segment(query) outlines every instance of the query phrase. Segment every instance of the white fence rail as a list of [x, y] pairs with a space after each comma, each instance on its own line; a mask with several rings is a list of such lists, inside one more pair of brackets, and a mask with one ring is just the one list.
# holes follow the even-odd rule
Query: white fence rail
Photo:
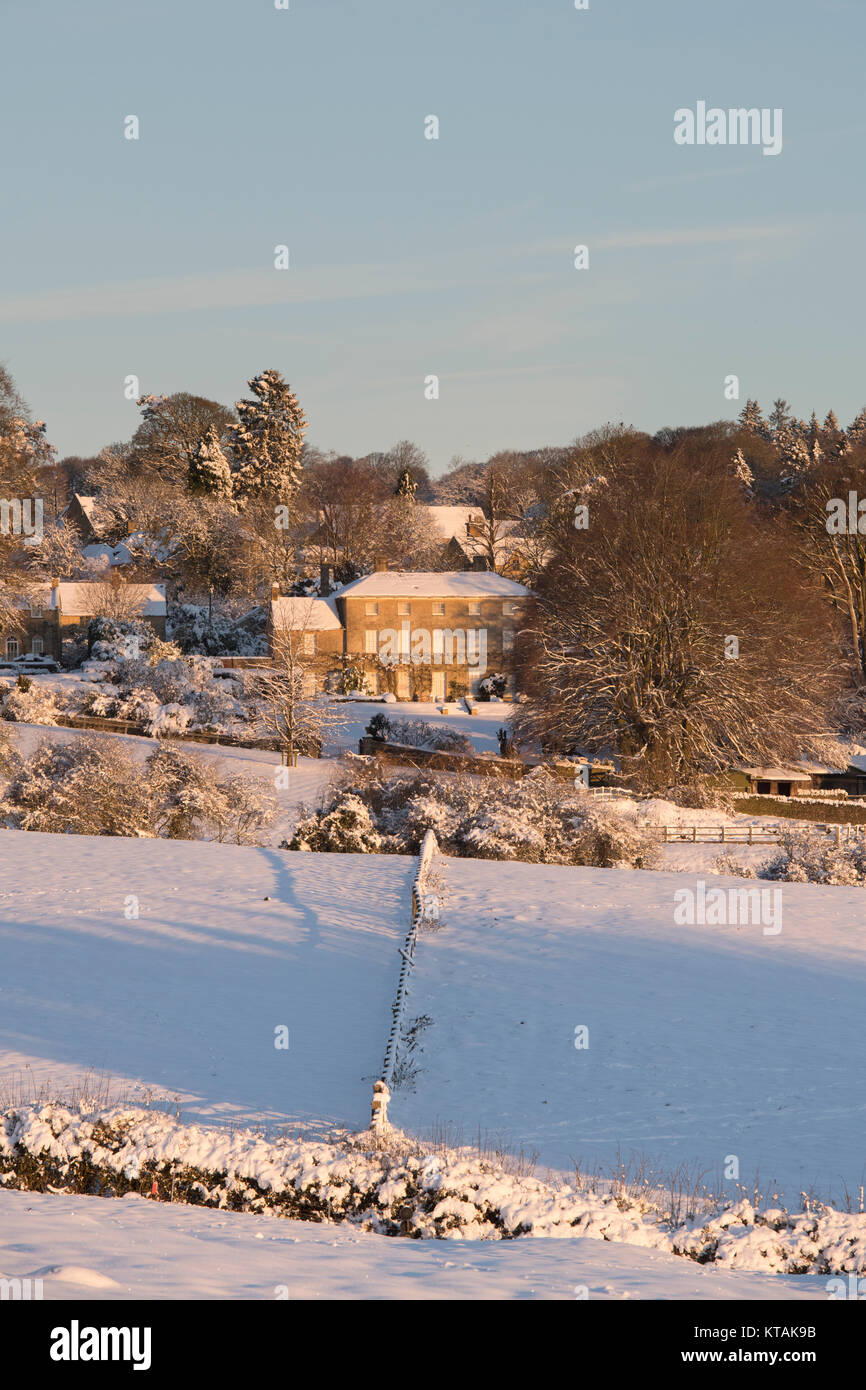
[[796, 826], [809, 827], [833, 837], [837, 845], [862, 837], [866, 832], [866, 825], [849, 823], [819, 823], [791, 818], [785, 824], [736, 826], [728, 825], [715, 826], [705, 825], [686, 826], [678, 824], [661, 826], [664, 843], [771, 844], [779, 844], [781, 832]]

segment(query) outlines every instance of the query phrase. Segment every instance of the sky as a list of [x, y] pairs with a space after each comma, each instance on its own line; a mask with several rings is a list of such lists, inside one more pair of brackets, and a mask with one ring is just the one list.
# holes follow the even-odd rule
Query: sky
[[[2, 0], [4, 171], [0, 225], [0, 356], [61, 455], [90, 453], [132, 434], [140, 418], [133, 394], [186, 390], [231, 404], [247, 393], [247, 380], [269, 366], [282, 372], [302, 401], [312, 444], [355, 456], [414, 439], [440, 473], [454, 456], [483, 458], [500, 449], [562, 444], [610, 420], [648, 429], [734, 417], [747, 399], [787, 398], [798, 416], [833, 409], [846, 424], [866, 402], [862, 365], [866, 199], [862, 169], [866, 114], [861, 97], [866, 18], [864, 0], [726, 0], [593, 0], [581, 11], [569, 0], [287, 0], [100, 0]], [[675, 111], [706, 107], [782, 110], [782, 151], [766, 156], [761, 145], [675, 143]], [[277, 246], [288, 246], [288, 269], [275, 268]], [[577, 245], [588, 247], [588, 267], [575, 268]]]

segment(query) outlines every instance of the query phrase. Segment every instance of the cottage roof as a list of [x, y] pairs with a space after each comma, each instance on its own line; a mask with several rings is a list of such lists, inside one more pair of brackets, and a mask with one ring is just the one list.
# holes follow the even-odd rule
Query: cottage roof
[[[113, 590], [107, 581], [100, 583], [83, 581], [79, 582], [62, 582], [50, 589], [48, 606], [59, 609], [61, 614], [67, 616], [91, 616], [100, 608], [100, 601], [106, 589]], [[123, 584], [118, 592], [135, 605], [142, 616], [164, 617], [166, 613], [165, 586], [145, 583], [135, 584]]]

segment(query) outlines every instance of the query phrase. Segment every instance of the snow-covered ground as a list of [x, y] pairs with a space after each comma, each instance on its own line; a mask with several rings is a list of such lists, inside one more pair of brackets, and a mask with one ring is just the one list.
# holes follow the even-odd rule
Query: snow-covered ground
[[[623, 1158], [630, 1177], [667, 1175], [684, 1165], [722, 1195], [740, 1195], [723, 1166], [736, 1155], [741, 1188], [780, 1193], [795, 1210], [802, 1190], [844, 1206], [846, 1185], [855, 1209], [863, 1176], [866, 1088], [859, 1065], [866, 956], [862, 889], [784, 884], [782, 932], [765, 936], [760, 926], [684, 927], [674, 924], [674, 892], [689, 882], [682, 875], [450, 860], [437, 861], [445, 905], [441, 927], [420, 937], [407, 1007], [409, 1020], [425, 1017], [412, 1086], [394, 1091], [390, 1119], [409, 1133], [538, 1154], [539, 1171], [610, 1170]], [[323, 1136], [339, 1127], [364, 1128], [388, 1030], [415, 861], [398, 857], [298, 854], [204, 843], [52, 836], [3, 830], [0, 834], [0, 1091], [5, 1102], [75, 1094], [87, 1072], [113, 1082], [111, 1098], [142, 1104], [148, 1092], [177, 1101], [181, 1119]], [[143, 1202], [0, 1192], [0, 1270], [7, 1276], [34, 1276], [47, 1267], [82, 1266], [114, 1281], [46, 1274], [47, 1297], [275, 1297], [274, 1288], [338, 1297], [571, 1297], [584, 1284], [592, 1297], [827, 1297], [826, 1279], [723, 1272], [663, 1253], [605, 1241], [533, 1239], [496, 1243], [402, 1241], [361, 1231]], [[575, 1048], [575, 1028], [589, 1027], [589, 1048]], [[280, 1026], [289, 1030], [288, 1051], [273, 1045]]]
[[384, 714], [393, 718], [419, 718], [469, 736], [476, 752], [499, 752], [497, 730], [510, 722], [514, 709], [510, 702], [476, 702], [476, 715], [467, 714], [460, 701], [445, 702], [450, 713], [442, 714], [443, 702], [400, 702], [393, 704], [351, 700], [339, 703], [338, 707], [345, 716], [345, 723], [335, 734], [331, 747], [358, 749], [358, 740], [364, 735], [366, 726], [374, 714]]
[[365, 1232], [343, 1225], [327, 1226], [154, 1202], [135, 1197], [112, 1200], [0, 1191], [0, 1276], [42, 1278], [44, 1299], [264, 1299], [684, 1299], [828, 1299], [827, 1278], [723, 1271], [660, 1251], [590, 1239], [541, 1239], [501, 1242], [404, 1240]]
[[[182, 1116], [325, 1130], [336, 1124], [362, 1129], [368, 1123], [372, 1081], [380, 1072], [396, 978], [397, 943], [404, 937], [412, 861], [404, 858], [299, 854], [210, 843], [60, 836], [2, 830], [0, 837], [0, 960], [0, 1089], [13, 1099], [42, 1089], [63, 1095], [88, 1073], [116, 1078], [115, 1096], [142, 1101], [145, 1088], [182, 1097]], [[275, 1048], [275, 1028], [289, 1029], [289, 1050]]]
[[[684, 1164], [724, 1194], [735, 1195], [734, 1182], [722, 1180], [727, 1156], [738, 1157], [740, 1183], [767, 1196], [779, 1190], [794, 1210], [802, 1190], [844, 1205], [846, 1184], [855, 1208], [866, 1176], [866, 1083], [860, 1061], [866, 964], [866, 905], [862, 889], [782, 884], [782, 931], [766, 936], [760, 926], [678, 926], [674, 920], [674, 893], [690, 883], [681, 875], [447, 859], [443, 927], [420, 936], [406, 1014], [432, 1020], [421, 1034], [416, 1090], [395, 1096], [390, 1113], [400, 1127], [470, 1143], [479, 1135], [514, 1152], [524, 1149], [556, 1169], [614, 1170], [621, 1156], [632, 1175], [642, 1159], [658, 1175]], [[589, 1027], [588, 1049], [575, 1047], [575, 1028]]]

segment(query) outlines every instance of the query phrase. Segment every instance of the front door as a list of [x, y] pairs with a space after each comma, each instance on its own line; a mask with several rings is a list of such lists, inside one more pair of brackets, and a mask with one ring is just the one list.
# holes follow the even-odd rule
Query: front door
[[444, 700], [446, 695], [446, 672], [433, 670], [432, 675], [432, 697], [434, 701], [439, 700]]

